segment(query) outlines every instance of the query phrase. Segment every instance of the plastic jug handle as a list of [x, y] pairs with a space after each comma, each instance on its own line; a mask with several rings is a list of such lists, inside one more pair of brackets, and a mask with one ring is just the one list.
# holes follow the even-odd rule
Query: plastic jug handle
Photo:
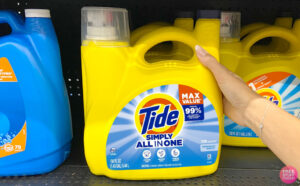
[[159, 22], [153, 22], [153, 23], [142, 26], [138, 28], [131, 33], [130, 42], [131, 44], [135, 44], [137, 40], [141, 37], [146, 33], [150, 32], [163, 26], [170, 26], [170, 24], [169, 23]]
[[0, 23], [8, 23], [12, 30], [12, 33], [24, 32], [24, 28], [23, 26], [24, 22], [21, 17], [21, 16], [16, 13], [12, 11], [8, 11], [4, 10], [6, 11], [0, 11]]
[[[152, 66], [161, 65], [161, 63], [154, 63], [150, 64], [146, 61], [144, 57], [147, 51], [157, 44], [168, 41], [174, 41], [181, 42], [189, 46], [194, 51], [194, 49], [195, 45], [199, 43], [198, 42], [195, 37], [194, 37], [192, 32], [187, 31], [183, 29], [172, 26], [168, 26], [170, 27], [163, 27], [155, 30], [146, 34], [139, 39], [133, 47], [136, 52], [137, 56], [140, 60], [138, 60], [141, 65], [147, 65]], [[196, 54], [193, 51], [193, 56], [187, 61], [183, 61], [186, 63], [182, 63], [179, 61], [178, 65], [182, 64], [186, 66], [187, 65], [195, 65], [200, 64], [196, 58]]]
[[272, 25], [264, 23], [262, 23], [258, 22], [260, 23], [255, 23], [249, 24], [245, 26], [242, 27], [240, 34], [240, 38], [242, 38], [247, 35], [250, 34], [250, 33], [255, 31]]
[[289, 29], [277, 26], [270, 26], [253, 32], [243, 39], [242, 43], [243, 49], [243, 51], [251, 55], [250, 48], [258, 41], [265, 38], [270, 37], [278, 37], [286, 40], [290, 43], [290, 47], [288, 51], [289, 52], [291, 52], [300, 51], [300, 42], [298, 37], [290, 30]]

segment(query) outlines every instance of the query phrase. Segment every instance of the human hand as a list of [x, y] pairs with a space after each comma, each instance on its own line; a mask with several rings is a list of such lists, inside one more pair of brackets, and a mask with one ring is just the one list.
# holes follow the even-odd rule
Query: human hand
[[262, 100], [263, 98], [255, 92], [251, 90], [241, 78], [235, 74], [230, 71], [216, 60], [216, 59], [200, 46], [196, 45], [195, 47], [197, 56], [200, 62], [212, 72], [223, 94], [223, 109], [225, 114], [232, 120], [240, 125], [248, 127], [250, 125], [246, 118], [247, 107], [255, 100]]
[[224, 67], [224, 66], [217, 62], [217, 60], [201, 47], [197, 45], [195, 48], [199, 61], [212, 72], [223, 94], [223, 107], [225, 115], [226, 115], [236, 123], [252, 129], [257, 134], [258, 134], [265, 144], [287, 165], [291, 165], [300, 171], [300, 159], [294, 157], [300, 157], [300, 152], [299, 148], [300, 142], [300, 120], [296, 117], [290, 114], [270, 101], [259, 95], [247, 86], [242, 79]]

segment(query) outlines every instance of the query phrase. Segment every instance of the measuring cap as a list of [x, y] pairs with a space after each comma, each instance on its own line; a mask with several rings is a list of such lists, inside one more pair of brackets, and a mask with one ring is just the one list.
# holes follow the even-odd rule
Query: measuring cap
[[109, 41], [129, 42], [130, 36], [129, 26], [128, 19], [128, 13], [126, 9], [119, 8], [103, 7], [83, 7], [81, 11], [81, 37], [82, 41], [85, 40]]
[[241, 24], [241, 13], [239, 12], [221, 12], [221, 23], [220, 36], [222, 41], [227, 41], [225, 40], [231, 41], [229, 40], [234, 39], [239, 40], [240, 36]]

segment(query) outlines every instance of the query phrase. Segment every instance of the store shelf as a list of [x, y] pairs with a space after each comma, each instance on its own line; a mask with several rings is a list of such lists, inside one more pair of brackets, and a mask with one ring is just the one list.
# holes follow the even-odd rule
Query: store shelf
[[[242, 12], [242, 23], [243, 25], [255, 22], [263, 22], [272, 23], [279, 12], [288, 11], [299, 17], [300, 0], [291, 0], [287, 1], [277, 0], [200, 0], [191, 0], [187, 1], [177, 0], [154, 0], [148, 1], [126, 0], [74, 0], [0, 0], [0, 9], [11, 9], [24, 14], [24, 8], [46, 8], [51, 10], [52, 19], [56, 30], [61, 50], [63, 68], [71, 105], [74, 135], [71, 155], [65, 163], [53, 172], [44, 175], [23, 177], [14, 177], [0, 178], [0, 186], [12, 185], [21, 186], [29, 185], [33, 186], [38, 185], [52, 185], [56, 186], [63, 185], [90, 185], [94, 186], [101, 185], [197, 185], [239, 185], [270, 186], [284, 185], [279, 178], [279, 171], [284, 165], [268, 148], [251, 148], [223, 147], [218, 171], [212, 175], [190, 179], [162, 181], [127, 181], [113, 180], [103, 176], [95, 176], [90, 173], [85, 161], [83, 150], [83, 131], [84, 125], [83, 114], [80, 51], [80, 11], [83, 6], [100, 6], [121, 7], [129, 9], [131, 30], [150, 22], [156, 21], [173, 22], [173, 17], [178, 10], [217, 9]], [[300, 182], [293, 184], [300, 186]]]
[[[245, 148], [223, 147], [222, 154], [218, 171], [212, 175], [197, 178], [178, 180], [156, 181], [129, 181], [115, 180], [102, 176], [95, 176], [91, 174], [85, 162], [83, 151], [73, 151], [69, 159], [60, 167], [54, 171], [48, 174], [36, 176], [20, 177], [9, 177], [0, 179], [0, 186], [5, 185], [10, 185], [23, 186], [28, 185], [33, 186], [37, 185], [58, 186], [62, 185], [64, 186], [73, 185], [71, 186], [79, 185], [85, 186], [112, 185], [110, 186], [119, 185], [170, 185], [174, 186], [179, 185], [227, 185], [231, 186], [235, 185], [252, 186], [271, 186], [284, 185], [279, 178], [279, 172], [283, 165], [272, 152], [265, 148]], [[292, 185], [300, 185], [299, 182]]]
[[245, 186], [249, 185], [253, 185], [257, 186], [262, 185], [266, 186], [269, 185], [275, 186], [276, 185], [283, 185], [279, 177], [279, 170], [259, 169], [246, 169], [224, 168], [220, 168], [215, 174], [207, 176], [196, 178], [179, 180], [159, 181], [129, 181], [115, 180], [102, 176], [95, 176], [90, 173], [87, 166], [73, 165], [69, 165], [65, 164], [53, 172], [48, 174], [39, 176], [21, 177], [15, 177], [5, 178], [0, 180], [0, 185], [15, 185], [19, 186], [24, 185], [29, 185], [33, 186], [38, 185], [49, 185], [47, 186], [56, 185], [54, 186], [63, 185], [73, 185], [71, 186], [80, 185], [91, 185], [95, 186], [100, 185], [174, 185], [241, 185]]

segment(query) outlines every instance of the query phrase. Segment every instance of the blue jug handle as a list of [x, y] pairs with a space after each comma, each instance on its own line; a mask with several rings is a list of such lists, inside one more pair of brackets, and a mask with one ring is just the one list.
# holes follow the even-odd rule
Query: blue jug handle
[[0, 24], [2, 23], [6, 23], [11, 27], [12, 31], [12, 33], [17, 33], [24, 32], [24, 22], [21, 16], [16, 13], [12, 11], [4, 10], [6, 11], [0, 11]]

